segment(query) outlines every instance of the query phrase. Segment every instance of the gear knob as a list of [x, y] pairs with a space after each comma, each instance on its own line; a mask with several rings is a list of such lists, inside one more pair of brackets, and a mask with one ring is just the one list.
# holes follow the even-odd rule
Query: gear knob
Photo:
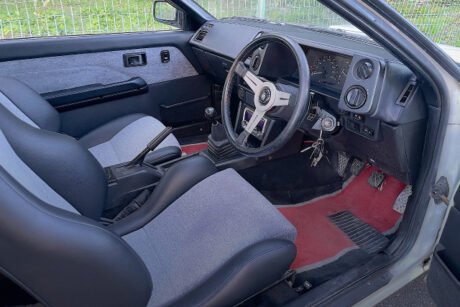
[[205, 110], [205, 115], [206, 119], [210, 120], [213, 124], [216, 124], [217, 122], [217, 113], [214, 107], [207, 107]]

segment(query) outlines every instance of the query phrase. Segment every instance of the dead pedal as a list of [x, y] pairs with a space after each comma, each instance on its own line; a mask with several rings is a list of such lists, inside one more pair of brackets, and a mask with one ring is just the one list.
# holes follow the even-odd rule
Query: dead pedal
[[385, 179], [385, 174], [382, 172], [377, 171], [373, 170], [368, 179], [368, 184], [372, 187], [376, 189], [378, 189], [383, 183]]
[[358, 176], [365, 167], [366, 165], [366, 163], [358, 159], [354, 159], [351, 165], [350, 170], [350, 171], [354, 176]]

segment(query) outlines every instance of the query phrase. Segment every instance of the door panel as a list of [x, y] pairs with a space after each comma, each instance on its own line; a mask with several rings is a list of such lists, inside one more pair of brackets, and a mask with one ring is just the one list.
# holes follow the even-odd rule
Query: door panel
[[[190, 77], [154, 84], [148, 85], [148, 91], [140, 95], [110, 101], [68, 111], [61, 112], [62, 126], [61, 128], [63, 132], [78, 138], [84, 135], [95, 128], [115, 118], [125, 115], [135, 113], [142, 113], [151, 115], [159, 119], [167, 125], [171, 125], [175, 128], [192, 125], [202, 125], [206, 120], [204, 117], [204, 109], [211, 105], [210, 82], [206, 75], [198, 75]], [[161, 105], [176, 104], [180, 105], [174, 110], [177, 114], [171, 113], [163, 113]], [[192, 136], [197, 133], [205, 133], [210, 130], [207, 127], [201, 131], [191, 130], [180, 135], [182, 137]], [[194, 111], [190, 112], [190, 106], [189, 101], [195, 101], [193, 104]]]
[[460, 190], [457, 190], [454, 199], [454, 206], [451, 210], [439, 244], [435, 250], [428, 276], [428, 289], [430, 294], [438, 306], [456, 306], [460, 301]]
[[[202, 72], [201, 68], [188, 42], [194, 32], [175, 31], [171, 32], [160, 32], [96, 35], [69, 37], [11, 40], [0, 43], [0, 76], [14, 77], [24, 82], [36, 90], [60, 112], [62, 121], [62, 132], [78, 138], [95, 128], [121, 116], [134, 113], [142, 113], [154, 116], [168, 125], [179, 128], [197, 125], [201, 126], [205, 123], [204, 108], [211, 105], [211, 82]], [[126, 65], [128, 54], [142, 54], [135, 66]], [[206, 131], [200, 130], [186, 129], [182, 137]], [[163, 55], [166, 51], [170, 53], [166, 60]]]
[[[6, 76], [15, 78], [24, 82], [41, 94], [96, 84], [108, 84], [126, 81], [134, 77], [139, 77], [145, 80], [148, 84], [152, 84], [197, 75], [197, 72], [180, 50], [174, 47], [164, 46], [152, 48], [131, 49], [103, 52], [96, 52], [88, 54], [75, 54], [50, 57], [19, 60], [0, 63], [0, 76]], [[146, 64], [141, 66], [124, 67], [123, 54], [141, 53], [146, 52]], [[165, 50], [170, 52], [170, 61], [166, 63], [161, 62], [160, 53]]]

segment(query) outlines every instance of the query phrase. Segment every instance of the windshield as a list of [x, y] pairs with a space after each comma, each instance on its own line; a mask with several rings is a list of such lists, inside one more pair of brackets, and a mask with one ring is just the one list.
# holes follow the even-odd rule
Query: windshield
[[[368, 37], [344, 19], [316, 0], [194, 0], [216, 18], [245, 17], [261, 19], [272, 22], [293, 24], [306, 27], [312, 27], [330, 31], [335, 31], [363, 37]], [[456, 61], [460, 63], [460, 33], [458, 29], [460, 25], [460, 1], [432, 0], [428, 1], [412, 0], [387, 0], [388, 3], [436, 43]]]
[[344, 19], [320, 3], [315, 0], [196, 0], [196, 2], [217, 18], [240, 17], [245, 17], [261, 19], [273, 22], [294, 24], [304, 26], [335, 30], [340, 30], [356, 32], [360, 33]]

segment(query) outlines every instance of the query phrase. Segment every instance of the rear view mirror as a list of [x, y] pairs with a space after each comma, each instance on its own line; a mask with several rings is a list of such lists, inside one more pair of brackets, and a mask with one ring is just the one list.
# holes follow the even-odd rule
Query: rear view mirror
[[183, 12], [179, 10], [166, 0], [158, 0], [154, 2], [153, 10], [154, 20], [158, 22], [182, 29]]

